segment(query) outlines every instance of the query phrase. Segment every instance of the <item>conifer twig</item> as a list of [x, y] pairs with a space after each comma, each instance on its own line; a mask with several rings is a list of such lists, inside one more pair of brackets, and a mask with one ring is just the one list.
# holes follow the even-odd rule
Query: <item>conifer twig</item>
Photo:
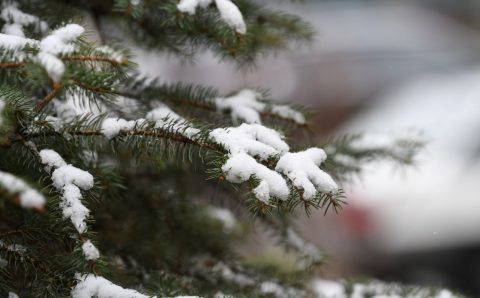
[[37, 101], [36, 109], [37, 111], [41, 111], [59, 92], [61, 90], [62, 86], [59, 82], [53, 82], [53, 90], [43, 98], [43, 99], [38, 102]]

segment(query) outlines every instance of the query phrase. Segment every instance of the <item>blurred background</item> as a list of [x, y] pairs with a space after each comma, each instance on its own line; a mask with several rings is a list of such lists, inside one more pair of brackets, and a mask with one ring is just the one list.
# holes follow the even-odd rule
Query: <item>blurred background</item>
[[[194, 63], [183, 63], [171, 57], [158, 58], [158, 53], [142, 52], [139, 65], [144, 73], [160, 77], [164, 81], [184, 81], [215, 86], [224, 92], [230, 92], [247, 86], [268, 88], [275, 99], [307, 106], [317, 113], [312, 120], [316, 136], [320, 141], [329, 136], [362, 131], [388, 133], [414, 129], [421, 130], [430, 143], [419, 156], [415, 167], [398, 169], [387, 163], [370, 164], [362, 177], [345, 186], [349, 205], [340, 213], [323, 216], [323, 212], [314, 213], [310, 219], [299, 213], [298, 224], [304, 236], [324, 249], [332, 260], [318, 275], [323, 278], [370, 276], [382, 279], [425, 285], [440, 285], [480, 298], [480, 1], [476, 0], [401, 0], [344, 0], [330, 1], [312, 0], [293, 3], [289, 1], [264, 1], [269, 5], [300, 15], [310, 22], [318, 33], [314, 42], [306, 46], [295, 46], [290, 50], [261, 60], [254, 71], [239, 71], [235, 65], [221, 64], [208, 53], [199, 53]], [[274, 244], [260, 231], [251, 244], [244, 247], [251, 254], [274, 253]]]

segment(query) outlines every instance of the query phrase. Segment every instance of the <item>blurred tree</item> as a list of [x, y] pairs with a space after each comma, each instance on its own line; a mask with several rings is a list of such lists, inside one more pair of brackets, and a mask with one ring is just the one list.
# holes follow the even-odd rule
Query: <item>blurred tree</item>
[[[1, 9], [0, 64], [0, 295], [11, 297], [132, 297], [195, 295], [222, 297], [226, 295], [247, 296], [301, 297], [309, 294], [305, 282], [314, 268], [326, 260], [318, 248], [302, 239], [292, 225], [292, 211], [299, 206], [308, 213], [314, 208], [340, 210], [343, 194], [337, 183], [358, 172], [362, 161], [386, 157], [409, 164], [422, 141], [414, 139], [373, 138], [369, 136], [346, 136], [325, 144], [326, 151], [294, 142], [294, 149], [285, 142], [288, 131], [308, 128], [304, 114], [290, 106], [271, 102], [266, 91], [247, 89], [220, 96], [214, 88], [181, 83], [165, 84], [137, 73], [127, 45], [135, 43], [187, 59], [202, 49], [212, 51], [221, 60], [232, 61], [242, 67], [252, 66], [257, 58], [297, 41], [309, 41], [313, 34], [309, 26], [296, 16], [270, 10], [250, 0], [149, 0], [81, 1], [24, 0], [15, 2], [3, 1]], [[298, 265], [292, 274], [283, 274], [274, 268], [260, 268], [244, 264], [234, 251], [235, 241], [243, 236], [242, 222], [252, 218], [268, 224], [281, 244], [298, 256]], [[101, 42], [95, 43], [85, 37], [85, 27], [75, 24], [90, 15]], [[390, 287], [366, 286], [359, 292], [346, 283], [346, 290], [367, 297], [373, 291], [389, 292]], [[212, 191], [222, 194], [223, 205], [235, 207], [238, 218], [228, 209], [216, 207], [208, 197]]]

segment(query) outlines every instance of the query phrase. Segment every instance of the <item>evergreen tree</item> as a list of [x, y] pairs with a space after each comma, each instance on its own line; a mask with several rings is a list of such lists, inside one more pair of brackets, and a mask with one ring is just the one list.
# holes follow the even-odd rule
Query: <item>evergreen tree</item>
[[[364, 161], [388, 158], [403, 164], [410, 164], [423, 142], [410, 138], [391, 138], [375, 143], [369, 135], [344, 136], [320, 145], [293, 138], [291, 131], [303, 130], [308, 134], [308, 122], [300, 111], [289, 105], [270, 100], [267, 92], [257, 89], [236, 90], [229, 94], [220, 94], [214, 88], [181, 83], [165, 84], [156, 79], [140, 76], [127, 46], [133, 42], [186, 60], [200, 50], [210, 50], [221, 60], [237, 63], [239, 67], [251, 67], [261, 55], [287, 47], [290, 43], [309, 41], [313, 35], [311, 28], [298, 17], [269, 9], [252, 0], [107, 0], [103, 1], [20, 0], [2, 2], [0, 18], [0, 199], [0, 297], [158, 297], [188, 295], [211, 297], [303, 297], [311, 295], [305, 282], [326, 259], [318, 248], [304, 240], [292, 224], [293, 211], [298, 208], [308, 213], [313, 209], [340, 210], [344, 200], [340, 184], [359, 172]], [[244, 234], [241, 222], [261, 223], [269, 228], [280, 244], [298, 256], [298, 271], [281, 275], [274, 269], [247, 266], [232, 248]], [[449, 292], [368, 282], [328, 285], [352, 297], [369, 297], [382, 294], [422, 297], [446, 297]], [[88, 40], [82, 16], [92, 16], [92, 30], [100, 33], [101, 41]], [[103, 29], [106, 23], [117, 32]], [[215, 193], [218, 200], [208, 199]]]

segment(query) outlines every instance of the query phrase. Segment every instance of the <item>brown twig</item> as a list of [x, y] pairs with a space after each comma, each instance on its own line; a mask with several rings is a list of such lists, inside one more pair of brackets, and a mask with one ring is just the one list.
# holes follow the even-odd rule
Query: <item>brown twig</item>
[[0, 63], [0, 68], [17, 68], [23, 66], [23, 65], [29, 63], [27, 62], [3, 62], [5, 63]]
[[[182, 143], [195, 145], [201, 148], [211, 149], [216, 151], [221, 150], [221, 148], [209, 143], [195, 140], [184, 136], [159, 130], [135, 130], [121, 130], [118, 135], [128, 136], [126, 135], [135, 136], [141, 136], [157, 138], [170, 140]], [[102, 136], [103, 134], [101, 130], [99, 129], [81, 130], [73, 129], [71, 130], [65, 130], [64, 133], [76, 136]], [[57, 134], [57, 132], [48, 132], [44, 132], [38, 133], [38, 136], [45, 136]], [[30, 134], [29, 137], [33, 138], [37, 136], [37, 134]]]
[[59, 82], [53, 82], [53, 90], [48, 94], [41, 100], [38, 103], [37, 101], [36, 109], [37, 111], [41, 111], [59, 92], [61, 90], [62, 86]]
[[80, 55], [78, 56], [68, 56], [62, 57], [60, 58], [64, 61], [90, 61], [101, 62], [105, 62], [109, 63], [113, 65], [124, 65], [128, 64], [128, 60], [124, 59], [120, 61], [113, 59], [101, 56], [84, 56]]
[[[90, 56], [78, 55], [76, 56], [69, 56], [59, 57], [61, 60], [66, 61], [80, 61], [87, 62], [85, 61], [100, 62], [104, 62], [109, 63], [115, 66], [120, 65], [125, 65], [129, 62], [126, 58], [120, 61], [106, 57], [102, 56]], [[0, 63], [0, 68], [18, 68], [24, 65], [32, 63], [32, 61], [24, 61], [20, 62], [4, 62]]]

